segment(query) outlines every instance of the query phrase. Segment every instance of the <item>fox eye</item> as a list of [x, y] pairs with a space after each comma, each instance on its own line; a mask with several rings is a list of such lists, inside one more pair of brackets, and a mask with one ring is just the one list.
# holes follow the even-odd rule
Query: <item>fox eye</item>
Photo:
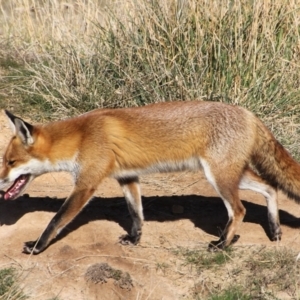
[[16, 161], [14, 160], [8, 160], [7, 163], [8, 166], [13, 166]]

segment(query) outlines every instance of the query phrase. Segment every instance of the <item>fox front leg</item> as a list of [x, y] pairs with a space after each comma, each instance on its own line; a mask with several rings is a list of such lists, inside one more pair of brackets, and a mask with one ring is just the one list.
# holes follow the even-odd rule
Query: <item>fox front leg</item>
[[142, 232], [142, 227], [144, 218], [141, 198], [141, 194], [139, 182], [138, 177], [128, 177], [119, 179], [117, 179], [123, 191], [127, 204], [131, 217], [133, 222], [132, 227], [130, 234], [127, 234], [120, 237], [120, 242], [125, 245], [128, 244], [137, 244], [140, 240]]
[[23, 252], [27, 254], [37, 254], [41, 252], [46, 249], [51, 242], [62, 230], [68, 223], [70, 223], [88, 202], [92, 196], [96, 188], [90, 188], [80, 189], [80, 187], [75, 187], [75, 188], [71, 195], [67, 198], [65, 202], [57, 213], [50, 222], [45, 230], [37, 241], [33, 241], [25, 242], [23, 249]]

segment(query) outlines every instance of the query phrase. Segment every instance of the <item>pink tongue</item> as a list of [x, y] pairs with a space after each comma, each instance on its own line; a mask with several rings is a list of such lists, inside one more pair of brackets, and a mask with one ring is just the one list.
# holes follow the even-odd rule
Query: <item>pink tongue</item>
[[16, 179], [13, 185], [8, 189], [4, 195], [4, 199], [7, 200], [11, 199], [15, 197], [20, 193], [22, 188], [25, 184], [27, 180], [27, 176], [23, 175], [20, 176], [20, 177]]

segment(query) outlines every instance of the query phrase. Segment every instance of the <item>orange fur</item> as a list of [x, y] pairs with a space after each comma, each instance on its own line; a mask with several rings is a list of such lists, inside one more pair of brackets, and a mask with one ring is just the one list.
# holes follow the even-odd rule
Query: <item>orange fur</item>
[[[144, 173], [203, 169], [208, 181], [212, 184], [223, 200], [228, 211], [229, 221], [219, 241], [215, 244], [219, 247], [226, 247], [234, 240], [236, 231], [245, 214], [245, 210], [239, 198], [238, 189], [251, 189], [262, 193], [266, 198], [268, 205], [271, 234], [273, 239], [279, 239], [281, 235], [275, 189], [279, 188], [295, 199], [300, 199], [300, 166], [275, 139], [269, 130], [252, 113], [238, 106], [232, 106], [221, 103], [196, 101], [194, 102], [179, 102], [159, 103], [138, 108], [116, 109], [98, 109], [74, 118], [41, 125], [33, 126], [7, 112], [6, 113], [15, 131], [15, 135], [10, 142], [4, 155], [3, 164], [0, 174], [0, 188], [13, 181], [17, 182], [3, 195], [7, 199], [15, 199], [35, 177], [47, 172], [58, 171], [68, 171], [73, 174], [75, 186], [73, 191], [57, 214], [52, 220], [42, 235], [38, 242], [27, 242], [23, 248], [26, 253], [43, 251], [51, 241], [79, 212], [88, 202], [102, 179], [108, 176], [116, 178], [122, 187], [133, 221], [132, 233], [122, 238], [122, 242], [139, 242], [143, 220], [142, 207], [138, 176]], [[252, 171], [253, 166], [261, 177]]]

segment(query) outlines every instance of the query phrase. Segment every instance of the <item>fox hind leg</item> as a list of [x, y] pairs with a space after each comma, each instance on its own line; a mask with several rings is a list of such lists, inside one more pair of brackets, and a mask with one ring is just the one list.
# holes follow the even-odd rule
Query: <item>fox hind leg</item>
[[123, 244], [137, 244], [140, 240], [142, 232], [142, 227], [144, 219], [143, 212], [141, 197], [140, 187], [138, 177], [128, 177], [124, 178], [117, 179], [123, 191], [127, 204], [133, 223], [130, 234], [121, 236], [119, 241]]
[[244, 173], [239, 185], [239, 189], [246, 189], [254, 191], [262, 194], [266, 199], [268, 211], [268, 216], [270, 232], [271, 236], [269, 237], [274, 241], [281, 240], [282, 232], [280, 226], [277, 198], [277, 190], [272, 187], [264, 182], [260, 177], [249, 168], [247, 168]]
[[235, 234], [237, 229], [242, 221], [245, 215], [246, 211], [239, 197], [238, 192], [237, 185], [231, 186], [226, 185], [226, 187], [221, 187], [223, 186], [218, 185], [219, 193], [224, 203], [227, 210], [229, 219], [218, 241], [213, 241], [209, 246], [210, 250], [222, 249], [237, 241], [240, 236]]
[[[237, 229], [242, 221], [245, 215], [246, 211], [239, 197], [238, 190], [239, 177], [239, 173], [242, 173], [243, 167], [239, 168], [237, 165], [237, 169], [228, 176], [225, 167], [223, 172], [219, 166], [212, 167], [207, 161], [201, 160], [205, 175], [209, 182], [210, 182], [222, 199], [224, 203], [228, 213], [228, 221], [226, 226], [221, 235], [219, 240], [211, 242], [208, 249], [213, 251], [217, 249], [221, 249], [225, 248], [238, 240], [239, 236], [235, 234]], [[233, 174], [238, 174], [235, 176], [231, 175]]]

